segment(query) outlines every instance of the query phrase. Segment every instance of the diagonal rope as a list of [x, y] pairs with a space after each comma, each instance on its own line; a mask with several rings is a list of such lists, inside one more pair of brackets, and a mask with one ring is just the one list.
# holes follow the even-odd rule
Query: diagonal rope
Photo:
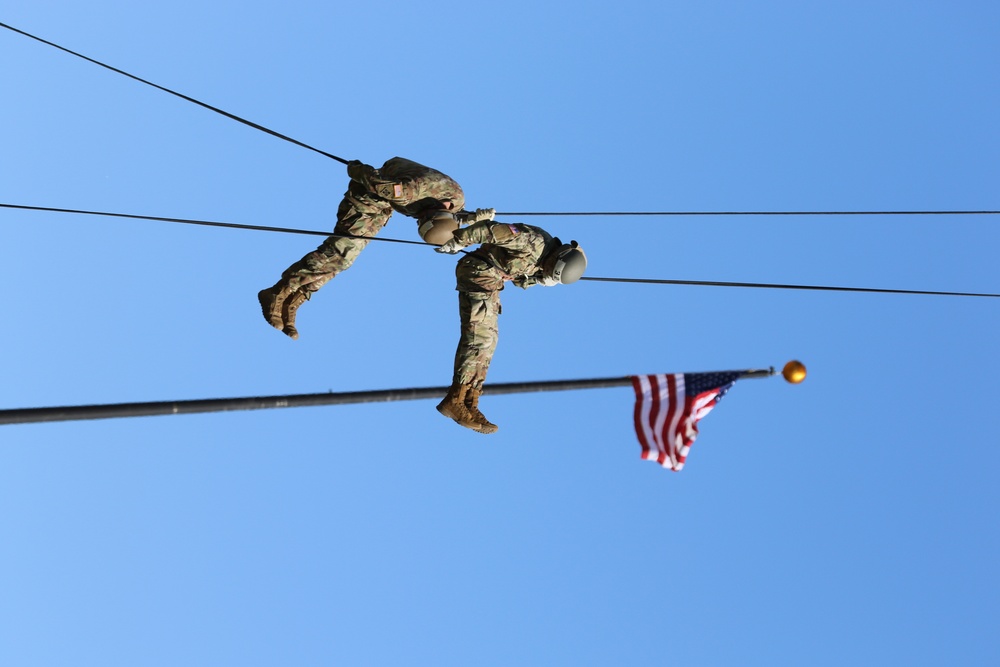
[[92, 63], [116, 73], [175, 96], [253, 128], [338, 161], [347, 165], [347, 160], [243, 118], [168, 88], [159, 85], [54, 43], [1, 22], [0, 27], [7, 29]]
[[[641, 284], [739, 287], [750, 288], [874, 293], [997, 298], [1000, 294], [961, 292], [827, 286], [740, 282], [705, 281], [598, 277], [581, 277], [583, 281]], [[436, 247], [436, 245], [423, 242], [380, 237], [363, 237], [330, 232], [201, 220], [92, 211], [74, 209], [43, 207], [0, 203], [0, 208], [88, 215], [141, 220], [260, 231], [323, 236], [336, 236], [356, 238], [373, 241]]]

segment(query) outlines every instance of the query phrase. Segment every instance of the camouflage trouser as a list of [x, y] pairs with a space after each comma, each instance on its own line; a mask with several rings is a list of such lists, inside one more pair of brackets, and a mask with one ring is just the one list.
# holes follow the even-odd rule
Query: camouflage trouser
[[501, 311], [499, 293], [503, 287], [504, 277], [497, 269], [474, 255], [467, 255], [458, 262], [456, 272], [461, 322], [461, 335], [455, 357], [453, 383], [467, 385], [480, 388], [483, 384], [498, 341], [498, 317]]
[[[314, 251], [306, 255], [283, 272], [282, 277], [293, 291], [301, 289], [308, 296], [317, 291], [339, 273], [350, 267], [369, 241], [364, 239], [330, 236]], [[383, 228], [393, 212], [388, 202], [372, 194], [359, 184], [352, 181], [338, 209], [337, 220], [334, 233], [373, 238]]]

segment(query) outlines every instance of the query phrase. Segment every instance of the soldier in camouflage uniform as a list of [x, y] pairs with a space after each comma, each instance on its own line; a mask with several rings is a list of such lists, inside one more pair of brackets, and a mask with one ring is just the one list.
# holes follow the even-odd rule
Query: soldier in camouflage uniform
[[586, 266], [586, 257], [575, 241], [565, 244], [540, 228], [524, 224], [509, 224], [484, 221], [453, 232], [453, 238], [435, 250], [452, 255], [468, 245], [481, 244], [479, 248], [462, 258], [456, 268], [457, 285], [461, 323], [461, 334], [455, 358], [453, 379], [447, 395], [437, 407], [438, 411], [461, 425], [481, 433], [494, 433], [499, 429], [477, 409], [484, 382], [498, 339], [498, 317], [501, 311], [499, 294], [507, 280], [524, 289], [537, 284], [549, 286], [574, 282], [582, 276]]
[[368, 243], [385, 225], [394, 211], [416, 219], [420, 236], [430, 243], [443, 243], [460, 224], [493, 219], [493, 209], [479, 209], [474, 212], [464, 211], [464, 194], [458, 183], [441, 172], [400, 157], [389, 159], [380, 169], [355, 161], [348, 163], [347, 170], [351, 180], [337, 213], [337, 222], [333, 233], [320, 246], [284, 271], [280, 279], [274, 286], [260, 291], [258, 296], [264, 317], [270, 324], [293, 339], [299, 338], [294, 319], [297, 309], [317, 291], [339, 273], [349, 268]]

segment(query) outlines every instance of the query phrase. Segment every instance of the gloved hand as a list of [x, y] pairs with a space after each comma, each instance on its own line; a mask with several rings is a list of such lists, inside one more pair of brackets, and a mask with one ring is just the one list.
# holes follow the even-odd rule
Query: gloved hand
[[349, 177], [353, 180], [370, 187], [370, 179], [376, 175], [376, 168], [356, 160], [353, 160], [347, 163], [347, 172]]
[[560, 284], [560, 281], [554, 278], [544, 274], [538, 282], [542, 285], [548, 287], [554, 286]]
[[435, 251], [439, 253], [450, 254], [455, 254], [465, 247], [457, 238], [452, 238], [442, 245], [436, 248]]
[[493, 221], [496, 213], [494, 208], [478, 208], [475, 212], [461, 211], [456, 214], [456, 218], [460, 225], [466, 225], [482, 221]]

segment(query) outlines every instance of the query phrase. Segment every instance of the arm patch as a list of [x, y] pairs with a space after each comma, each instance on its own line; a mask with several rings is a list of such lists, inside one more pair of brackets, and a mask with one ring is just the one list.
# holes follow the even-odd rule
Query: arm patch
[[495, 243], [502, 245], [510, 241], [522, 232], [513, 224], [500, 223], [491, 224], [491, 233]]

